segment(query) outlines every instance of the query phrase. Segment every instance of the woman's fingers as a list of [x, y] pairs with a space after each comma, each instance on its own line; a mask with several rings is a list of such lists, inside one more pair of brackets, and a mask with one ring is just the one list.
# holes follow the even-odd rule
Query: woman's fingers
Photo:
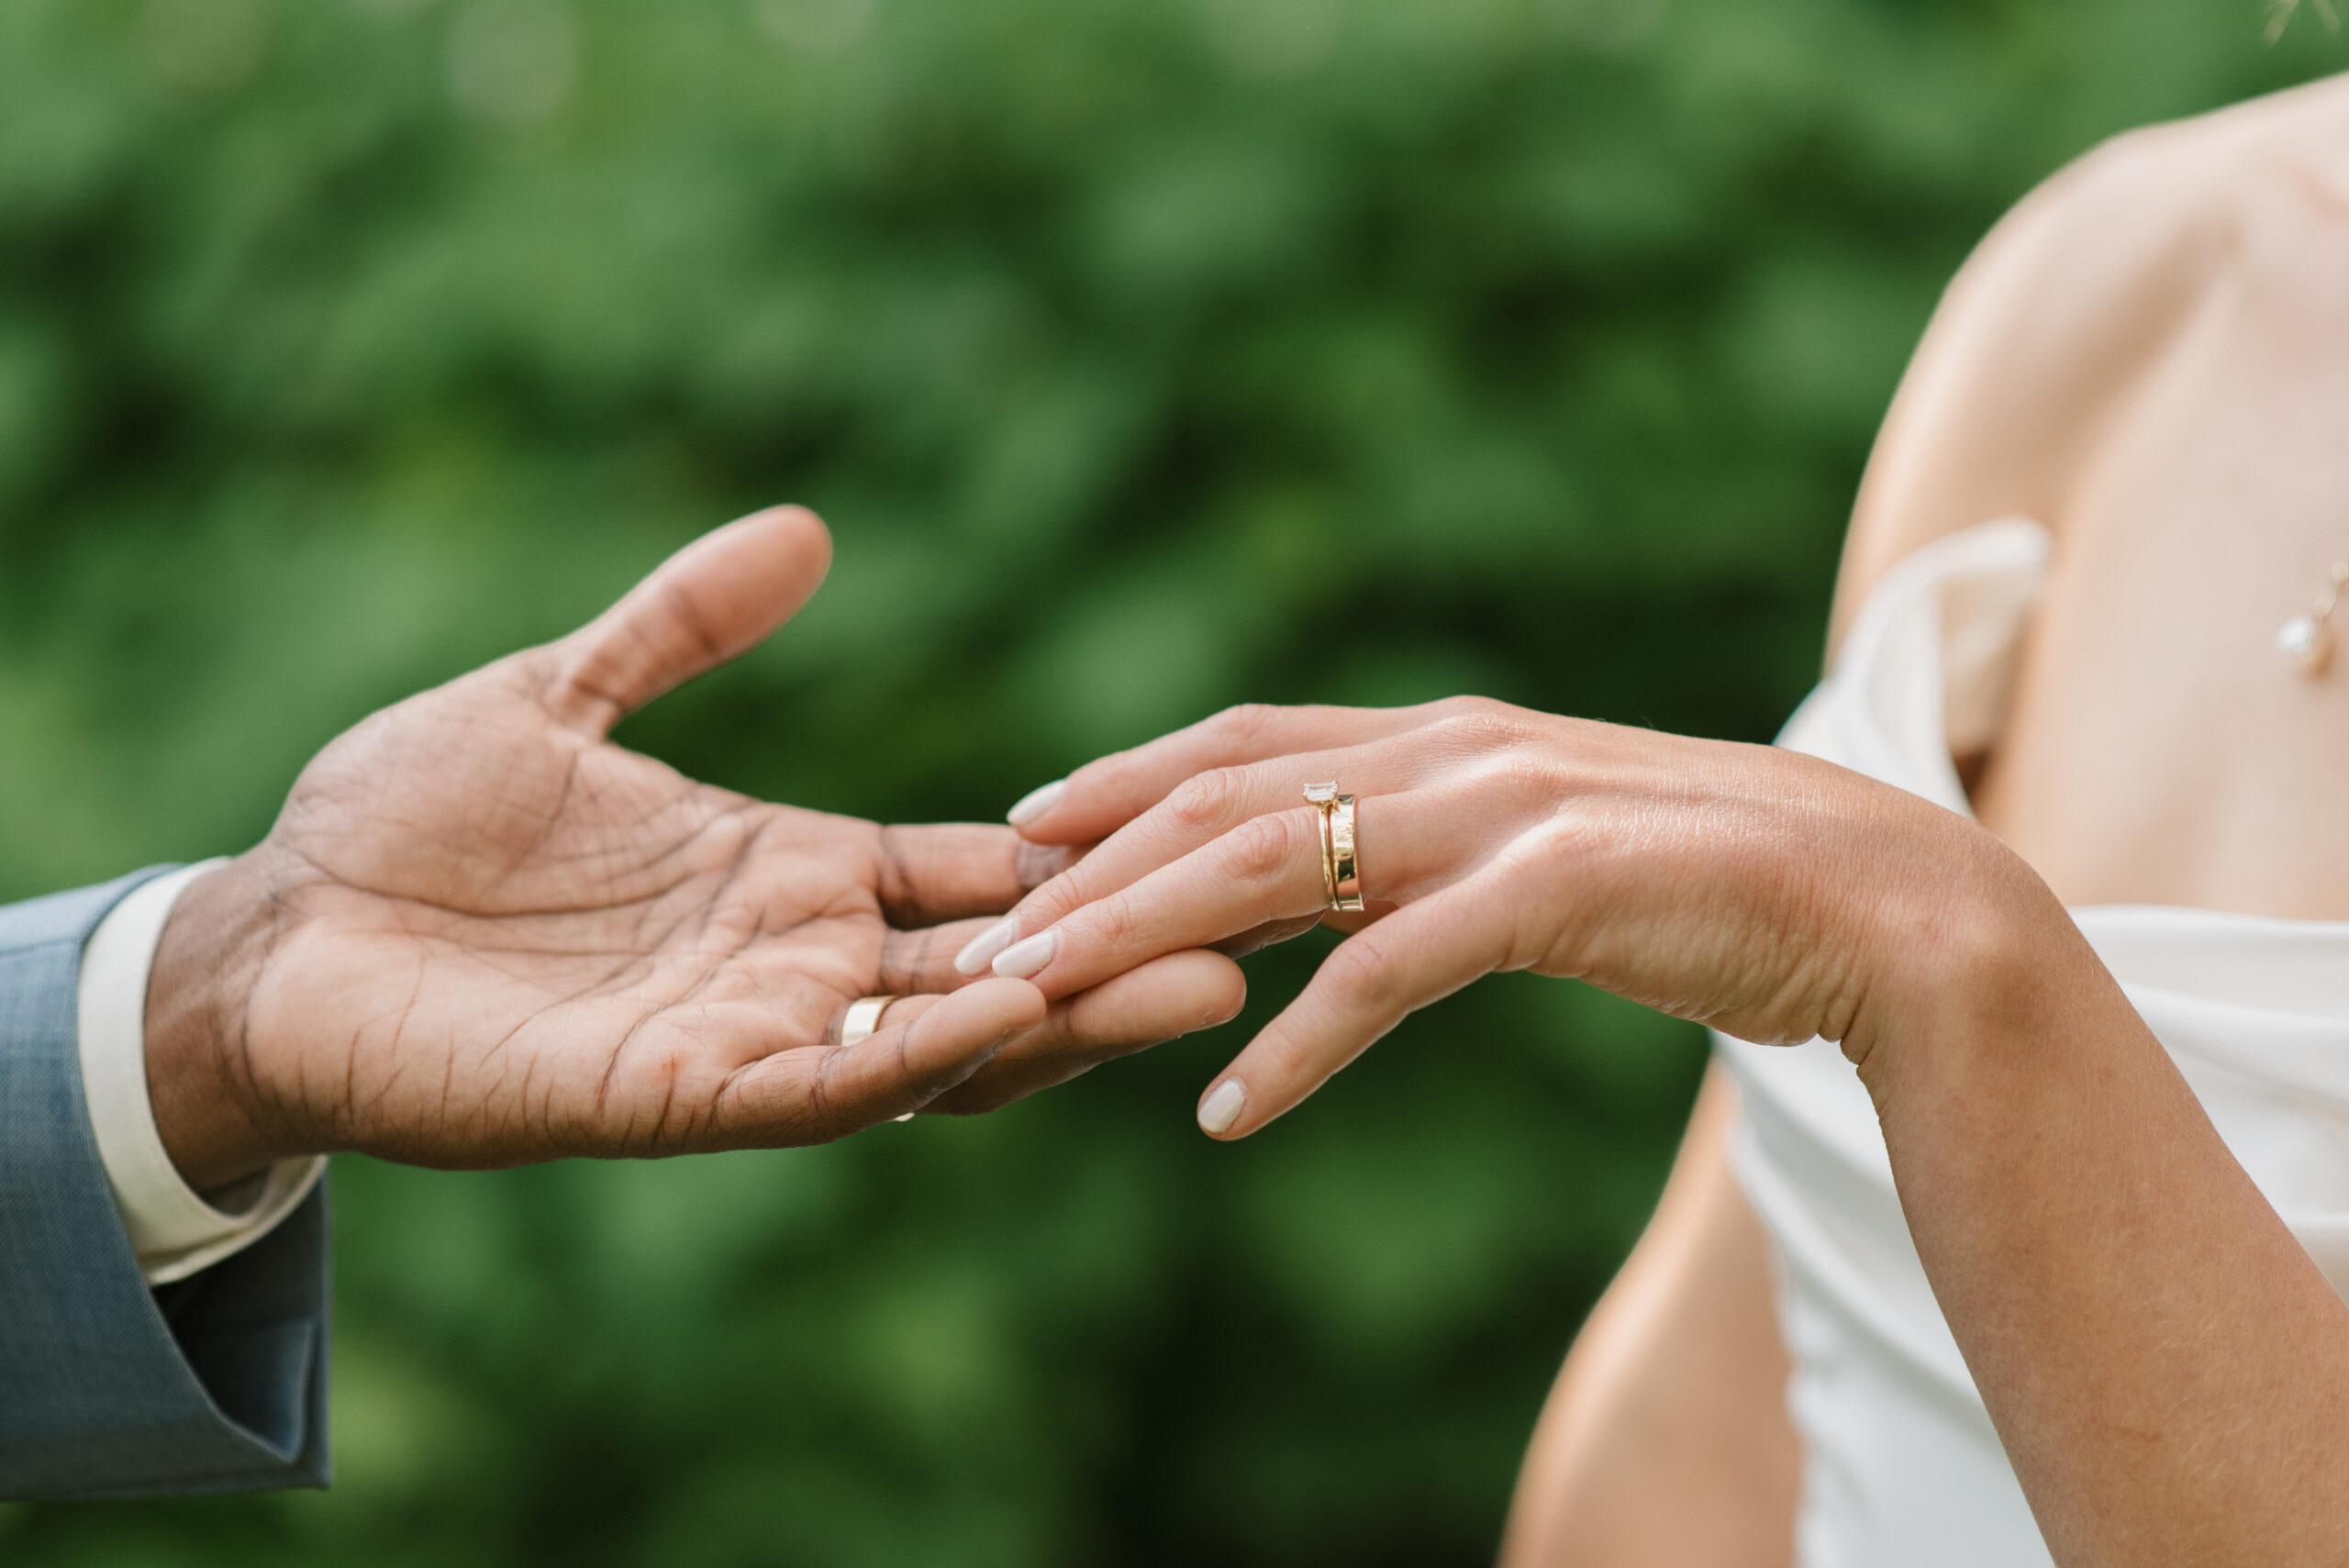
[[1068, 777], [1033, 791], [1013, 807], [1009, 819], [1023, 835], [1041, 843], [1081, 844], [1105, 838], [1166, 798], [1176, 786], [1198, 774], [1282, 756], [1356, 746], [1414, 728], [1442, 705], [1395, 709], [1242, 705], [1137, 748], [1090, 762]]
[[995, 951], [989, 965], [996, 975], [1034, 980], [1052, 997], [1078, 993], [1164, 953], [1218, 944], [1276, 921], [1317, 917], [1325, 906], [1318, 810], [1303, 806], [1251, 818], [1203, 847], [1074, 909], [1064, 919]]
[[[1397, 761], [1369, 749], [1283, 756], [1264, 763], [1219, 769], [1186, 779], [1162, 802], [1119, 829], [1055, 877], [1021, 900], [1007, 921], [1005, 932], [1020, 936], [1040, 931], [1080, 907], [1111, 896], [1143, 877], [1257, 818], [1293, 808], [1310, 813], [1302, 802], [1306, 784], [1333, 778], [1357, 797], [1358, 828], [1364, 797], [1388, 798], [1410, 781], [1394, 771]], [[1319, 875], [1318, 826], [1311, 863]]]
[[1193, 951], [1172, 953], [1052, 1005], [1041, 1022], [1016, 1037], [965, 1082], [948, 1091], [925, 1108], [937, 1114], [970, 1114], [988, 1110], [1075, 1076], [1106, 1061], [1230, 1020], [1244, 1004], [1247, 986], [1237, 963], [1220, 954]]
[[[1161, 869], [1243, 831], [1257, 838], [1237, 838], [1226, 849], [1240, 855], [1244, 873], [1248, 856], [1275, 849], [1262, 840], [1264, 818], [1285, 814], [1308, 830], [1285, 837], [1278, 849], [1294, 854], [1297, 874], [1319, 895], [1321, 869], [1319, 809], [1301, 804], [1306, 782], [1333, 778], [1356, 799], [1353, 808], [1359, 874], [1364, 895], [1379, 906], [1368, 918], [1429, 885], [1450, 882], [1482, 856], [1493, 836], [1490, 814], [1477, 811], [1480, 776], [1436, 749], [1421, 756], [1414, 737], [1348, 751], [1283, 758], [1251, 767], [1221, 770], [1186, 781], [1169, 799], [1119, 831], [1034, 892], [956, 958], [964, 974], [983, 973], [1007, 950], [1090, 906], [1119, 899]], [[1259, 908], [1250, 925], [1320, 920], [1327, 904]], [[1227, 951], [1244, 951], [1296, 933], [1275, 929]], [[1250, 929], [1237, 925], [1198, 940], [1220, 946]], [[1341, 929], [1356, 929], [1364, 917], [1337, 916]]]
[[1331, 952], [1298, 997], [1256, 1037], [1201, 1096], [1197, 1115], [1201, 1129], [1219, 1140], [1243, 1138], [1290, 1109], [1415, 1010], [1459, 990], [1495, 967], [1501, 951], [1486, 928], [1487, 902], [1473, 881], [1409, 905], [1344, 941]]
[[803, 507], [772, 507], [719, 528], [675, 552], [596, 620], [553, 646], [556, 660], [547, 701], [560, 722], [600, 739], [622, 717], [685, 682], [751, 650], [792, 617], [814, 593], [829, 569], [831, 541], [821, 521]]

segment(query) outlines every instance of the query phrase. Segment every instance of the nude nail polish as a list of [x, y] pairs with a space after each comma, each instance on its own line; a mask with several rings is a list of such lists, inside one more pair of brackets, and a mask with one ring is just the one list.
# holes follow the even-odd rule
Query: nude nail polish
[[999, 977], [1025, 979], [1038, 973], [1054, 959], [1061, 946], [1061, 933], [1056, 927], [1009, 946], [993, 961], [993, 973]]
[[1016, 828], [1040, 818], [1053, 809], [1065, 792], [1067, 781], [1063, 778], [1040, 786], [1020, 798], [1008, 812], [1008, 821]]
[[1227, 1079], [1216, 1086], [1200, 1106], [1197, 1114], [1198, 1125], [1208, 1133], [1219, 1135], [1228, 1130], [1236, 1123], [1245, 1107], [1247, 1091], [1238, 1079]]
[[969, 941], [956, 955], [953, 966], [958, 973], [967, 977], [983, 973], [998, 955], [1019, 938], [1020, 923], [1016, 916], [1008, 916], [985, 929]]

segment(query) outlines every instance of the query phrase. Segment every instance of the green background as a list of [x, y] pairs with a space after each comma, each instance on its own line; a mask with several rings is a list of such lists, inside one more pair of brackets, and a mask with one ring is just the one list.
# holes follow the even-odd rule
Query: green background
[[[2270, 42], [2250, 0], [14, 0], [0, 8], [0, 897], [250, 843], [307, 754], [369, 708], [583, 618], [696, 531], [774, 498], [815, 504], [839, 537], [830, 585], [772, 646], [633, 720], [627, 738], [715, 781], [780, 799], [885, 817], [985, 816], [1080, 761], [1242, 698], [1395, 703], [1457, 691], [1732, 738], [1766, 738], [1813, 677], [1840, 529], [1873, 427], [1942, 284], [2003, 206], [2103, 135], [2317, 75], [2349, 58], [2311, 9]], [[59, 1563], [1473, 1563], [1490, 1553], [1522, 1440], [1572, 1329], [1644, 1219], [1702, 1059], [1694, 1032], [1583, 988], [1490, 981], [1419, 1018], [1264, 1138], [1224, 1149], [1191, 1129], [1192, 1098], [1240, 1029], [1165, 1048], [985, 1120], [892, 1126], [827, 1149], [460, 1176], [339, 1162], [335, 1491], [197, 1503], [0, 1508], [0, 1555]], [[1253, 1020], [1296, 988], [1317, 945], [1252, 960]]]

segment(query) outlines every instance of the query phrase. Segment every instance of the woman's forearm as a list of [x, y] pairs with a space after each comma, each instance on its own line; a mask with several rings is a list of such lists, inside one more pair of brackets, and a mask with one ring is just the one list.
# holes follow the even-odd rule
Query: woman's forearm
[[1912, 966], [1921, 982], [1873, 993], [1852, 1040], [1879, 1115], [1905, 1212], [1926, 1272], [2057, 1562], [2066, 1564], [2308, 1563], [2349, 1561], [2349, 1310], [2223, 1143], [2179, 1073], [2054, 897], [1993, 897], [1966, 938], [1950, 942], [1946, 907], [1933, 918], [1934, 960]]

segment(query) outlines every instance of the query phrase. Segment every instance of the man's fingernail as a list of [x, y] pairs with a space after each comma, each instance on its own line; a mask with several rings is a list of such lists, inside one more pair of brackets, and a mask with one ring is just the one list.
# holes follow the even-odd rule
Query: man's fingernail
[[954, 960], [954, 969], [965, 977], [982, 974], [996, 957], [1019, 937], [1019, 922], [1016, 916], [1008, 916], [985, 929], [961, 950]]
[[999, 977], [1024, 979], [1038, 973], [1054, 959], [1061, 946], [1061, 932], [1056, 927], [1009, 946], [993, 960], [993, 973]]
[[1240, 1080], [1228, 1078], [1215, 1087], [1200, 1106], [1197, 1114], [1197, 1122], [1203, 1130], [1212, 1135], [1219, 1135], [1230, 1129], [1236, 1122], [1245, 1107], [1246, 1092]]
[[1021, 826], [1039, 818], [1052, 811], [1065, 792], [1067, 781], [1063, 779], [1049, 783], [1031, 791], [1018, 801], [1008, 813], [1008, 821], [1015, 827]]

